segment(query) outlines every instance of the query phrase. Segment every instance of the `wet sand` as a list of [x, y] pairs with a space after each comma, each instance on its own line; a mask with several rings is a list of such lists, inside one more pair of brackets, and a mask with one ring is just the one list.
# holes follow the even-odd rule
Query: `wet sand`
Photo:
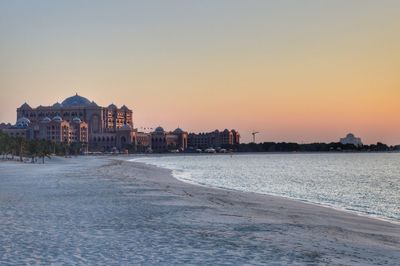
[[128, 158], [81, 157], [68, 159], [55, 158], [45, 165], [0, 162], [0, 265], [31, 264], [102, 264], [115, 265], [150, 264], [164, 265], [181, 264], [222, 265], [226, 264], [279, 265], [400, 265], [400, 225], [319, 206], [278, 197], [203, 187], [184, 183], [173, 178], [170, 171], [139, 163], [124, 161]]

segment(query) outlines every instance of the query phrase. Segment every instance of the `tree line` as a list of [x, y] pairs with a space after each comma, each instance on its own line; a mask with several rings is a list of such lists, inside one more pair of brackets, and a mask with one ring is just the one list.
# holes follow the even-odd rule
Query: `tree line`
[[22, 137], [12, 137], [0, 131], [0, 155], [2, 160], [15, 160], [16, 158], [21, 162], [27, 159], [29, 159], [31, 163], [36, 163], [40, 158], [43, 164], [46, 158], [51, 158], [51, 155], [61, 155], [59, 156], [77, 155], [81, 153], [83, 144], [81, 143], [74, 143], [70, 144], [66, 143], [56, 143], [48, 140], [44, 140], [38, 139], [28, 140]]
[[379, 142], [376, 144], [368, 145], [356, 146], [352, 144], [343, 144], [334, 142], [330, 143], [315, 143], [305, 144], [293, 143], [281, 142], [277, 143], [273, 142], [265, 142], [263, 143], [249, 143], [236, 145], [234, 148], [237, 152], [384, 152], [395, 151], [400, 150], [400, 146], [389, 146], [385, 144]]

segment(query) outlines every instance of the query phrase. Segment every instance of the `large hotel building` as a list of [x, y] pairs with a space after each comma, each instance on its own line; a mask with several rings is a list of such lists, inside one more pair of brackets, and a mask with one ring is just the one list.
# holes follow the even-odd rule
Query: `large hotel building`
[[114, 149], [120, 150], [129, 148], [141, 152], [151, 151], [158, 152], [164, 152], [170, 150], [184, 151], [188, 149], [230, 146], [240, 143], [240, 134], [233, 130], [217, 131], [198, 134], [188, 133], [179, 128], [171, 132], [164, 131], [163, 127], [158, 127], [151, 133], [139, 132], [134, 128], [132, 110], [124, 105], [119, 108], [113, 103], [106, 107], [99, 106], [94, 102], [76, 94], [59, 103], [58, 102], [50, 106], [40, 106], [33, 108], [26, 103], [17, 108], [17, 121], [15, 125], [1, 125], [0, 130], [14, 137], [23, 137], [29, 139], [43, 139], [59, 143], [71, 143], [78, 142], [91, 151], [110, 151]]

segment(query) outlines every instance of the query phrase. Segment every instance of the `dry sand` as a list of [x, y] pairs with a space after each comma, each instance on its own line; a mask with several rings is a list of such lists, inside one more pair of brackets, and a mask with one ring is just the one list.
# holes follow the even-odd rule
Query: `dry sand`
[[183, 264], [210, 265], [288, 265], [400, 265], [400, 225], [319, 206], [277, 197], [202, 187], [184, 183], [173, 178], [169, 170], [125, 160], [128, 158], [81, 157], [67, 159], [55, 158], [45, 165], [0, 162], [0, 265], [33, 264], [83, 264], [130, 265], [134, 264], [167, 265]]

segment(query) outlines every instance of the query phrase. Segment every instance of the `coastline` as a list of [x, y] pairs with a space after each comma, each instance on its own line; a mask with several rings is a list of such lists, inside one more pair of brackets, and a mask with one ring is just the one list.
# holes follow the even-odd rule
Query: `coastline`
[[[329, 208], [337, 211], [341, 211], [353, 214], [359, 216], [378, 220], [396, 224], [400, 226], [400, 220], [394, 218], [388, 217], [381, 215], [370, 214], [359, 210], [349, 208], [345, 206], [338, 206], [324, 202], [318, 202], [305, 199], [301, 198], [292, 197], [284, 195], [265, 192], [248, 191], [232, 188], [218, 186], [214, 186], [209, 184], [198, 182], [184, 177], [188, 174], [183, 174], [182, 169], [178, 169], [170, 168], [154, 163], [140, 160], [147, 157], [170, 157], [203, 156], [227, 156], [227, 154], [169, 154], [167, 155], [161, 155], [157, 156], [151, 155], [135, 156], [128, 161], [142, 163], [147, 165], [154, 166], [171, 171], [171, 175], [176, 179], [182, 182], [190, 184], [197, 186], [201, 186], [206, 188], [210, 188], [226, 190], [236, 192], [255, 194], [270, 196], [292, 200], [321, 207]], [[257, 153], [245, 153], [231, 154], [236, 156], [247, 155], [264, 155], [266, 154], [271, 155], [275, 154], [280, 155], [313, 154], [323, 154], [321, 155], [331, 154], [333, 155], [338, 153], [332, 152], [314, 152], [316, 153], [308, 152], [300, 152], [296, 153], [290, 152], [277, 152], [271, 153], [259, 152]], [[371, 153], [381, 154], [384, 153], [393, 153], [391, 152], [368, 152]], [[362, 153], [360, 152], [354, 152], [357, 153]]]
[[[321, 255], [343, 255], [347, 252], [335, 250], [332, 254], [321, 252], [314, 243], [309, 251], [304, 253], [299, 261], [294, 261], [290, 263], [311, 264], [348, 265], [377, 265], [381, 263], [368, 256], [370, 251], [362, 257], [357, 245], [364, 246], [364, 241], [368, 242], [368, 246], [377, 244], [380, 256], [390, 255], [384, 260], [394, 266], [400, 258], [400, 224], [394, 221], [390, 221], [328, 206], [281, 196], [240, 191], [224, 188], [212, 187], [205, 185], [183, 181], [173, 176], [172, 170], [149, 164], [129, 161], [131, 163], [136, 163], [138, 168], [142, 164], [156, 171], [161, 171], [166, 174], [165, 179], [169, 177], [170, 181], [183, 191], [185, 196], [199, 200], [203, 203], [210, 201], [209, 195], [215, 196], [218, 200], [211, 200], [212, 204], [218, 206], [217, 216], [228, 216], [232, 220], [226, 223], [250, 223], [250, 225], [268, 224], [274, 227], [278, 224], [285, 226], [294, 225], [303, 229], [306, 228], [310, 231], [312, 242], [322, 236], [314, 235], [316, 228], [324, 228], [331, 233], [323, 235], [322, 238], [333, 238], [336, 242], [334, 246], [347, 245], [339, 242], [357, 239], [355, 246], [349, 249], [354, 249], [354, 254], [350, 253], [340, 259], [336, 256], [332, 261]], [[393, 247], [394, 260], [391, 261], [391, 250], [388, 255], [382, 247], [387, 245], [390, 251]], [[307, 236], [299, 242], [307, 241]], [[215, 216], [210, 219], [215, 222]], [[277, 264], [287, 264], [281, 261]], [[206, 199], [204, 193], [208, 195]], [[281, 215], [277, 214], [280, 210]]]
[[[172, 177], [184, 183], [190, 184], [195, 186], [199, 186], [219, 190], [223, 190], [242, 193], [254, 194], [262, 196], [275, 197], [281, 198], [283, 199], [297, 201], [297, 202], [330, 209], [337, 211], [344, 212], [362, 217], [370, 219], [375, 219], [381, 221], [395, 224], [400, 226], [400, 221], [392, 219], [374, 215], [364, 213], [354, 210], [348, 209], [344, 207], [338, 207], [333, 205], [329, 205], [324, 203], [319, 203], [313, 202], [299, 198], [292, 198], [288, 196], [278, 195], [263, 193], [243, 191], [221, 187], [216, 187], [210, 186], [206, 184], [198, 183], [183, 179], [178, 177], [171, 173]], [[166, 169], [172, 171], [174, 170]]]
[[[63, 262], [68, 258], [74, 262], [115, 262], [119, 263], [130, 262], [165, 264], [266, 264], [375, 265], [383, 264], [396, 265], [400, 259], [400, 225], [314, 204], [276, 196], [206, 187], [183, 182], [173, 177], [170, 170], [127, 160], [133, 158], [103, 157], [58, 159], [44, 165], [24, 165], [16, 168], [14, 163], [0, 163], [0, 203], [0, 240], [0, 263], [31, 262], [33, 252], [38, 263]], [[36, 224], [24, 224], [24, 216], [36, 217], [35, 209], [31, 208], [16, 218], [20, 205], [13, 200], [20, 194], [21, 198], [27, 197], [25, 204], [42, 207], [45, 218], [49, 218], [48, 238], [43, 239], [37, 233], [44, 233], [46, 229]], [[46, 211], [49, 207], [42, 200], [54, 196], [57, 211], [61, 205], [64, 209], [60, 214], [66, 217], [67, 224], [59, 223], [59, 218]], [[80, 252], [95, 245], [100, 245], [106, 240], [121, 250], [109, 247], [114, 253], [104, 250], [93, 252]], [[59, 245], [60, 251], [49, 257], [41, 251], [41, 245]], [[39, 182], [43, 186], [26, 191], [30, 186], [21, 188], [14, 183], [20, 180], [22, 185]], [[59, 241], [59, 229], [70, 229], [65, 241]], [[35, 243], [23, 241], [31, 233], [36, 236]], [[79, 199], [80, 205], [67, 203], [76, 199], [72, 195]], [[105, 222], [96, 218], [100, 215], [107, 214]], [[75, 239], [75, 233], [81, 237], [84, 230], [84, 240]], [[101, 238], [111, 231], [108, 238]], [[27, 228], [28, 233], [19, 231]], [[76, 227], [77, 222], [84, 227]], [[115, 260], [117, 254], [121, 260]], [[66, 185], [70, 186], [65, 192]], [[103, 195], [99, 200], [98, 195]]]
[[[197, 183], [193, 181], [181, 178], [173, 173], [175, 170], [166, 168], [149, 163], [143, 162], [139, 162], [133, 159], [127, 161], [139, 164], [143, 164], [146, 165], [169, 171], [171, 177], [183, 183], [195, 186], [204, 187], [202, 188], [220, 190], [229, 192], [238, 193], [252, 194], [260, 196], [272, 197], [281, 198], [285, 200], [294, 201], [300, 203], [314, 206], [319, 207], [331, 209], [335, 211], [343, 212], [361, 217], [363, 218], [372, 219], [397, 225], [400, 225], [400, 221], [395, 220], [378, 216], [369, 215], [361, 212], [349, 209], [339, 207], [322, 203], [318, 203], [305, 200], [298, 198], [292, 198], [288, 196], [278, 195], [263, 193], [244, 191], [222, 187], [215, 187], [205, 184], [201, 183]], [[287, 154], [285, 153], [276, 153], [279, 154]]]

